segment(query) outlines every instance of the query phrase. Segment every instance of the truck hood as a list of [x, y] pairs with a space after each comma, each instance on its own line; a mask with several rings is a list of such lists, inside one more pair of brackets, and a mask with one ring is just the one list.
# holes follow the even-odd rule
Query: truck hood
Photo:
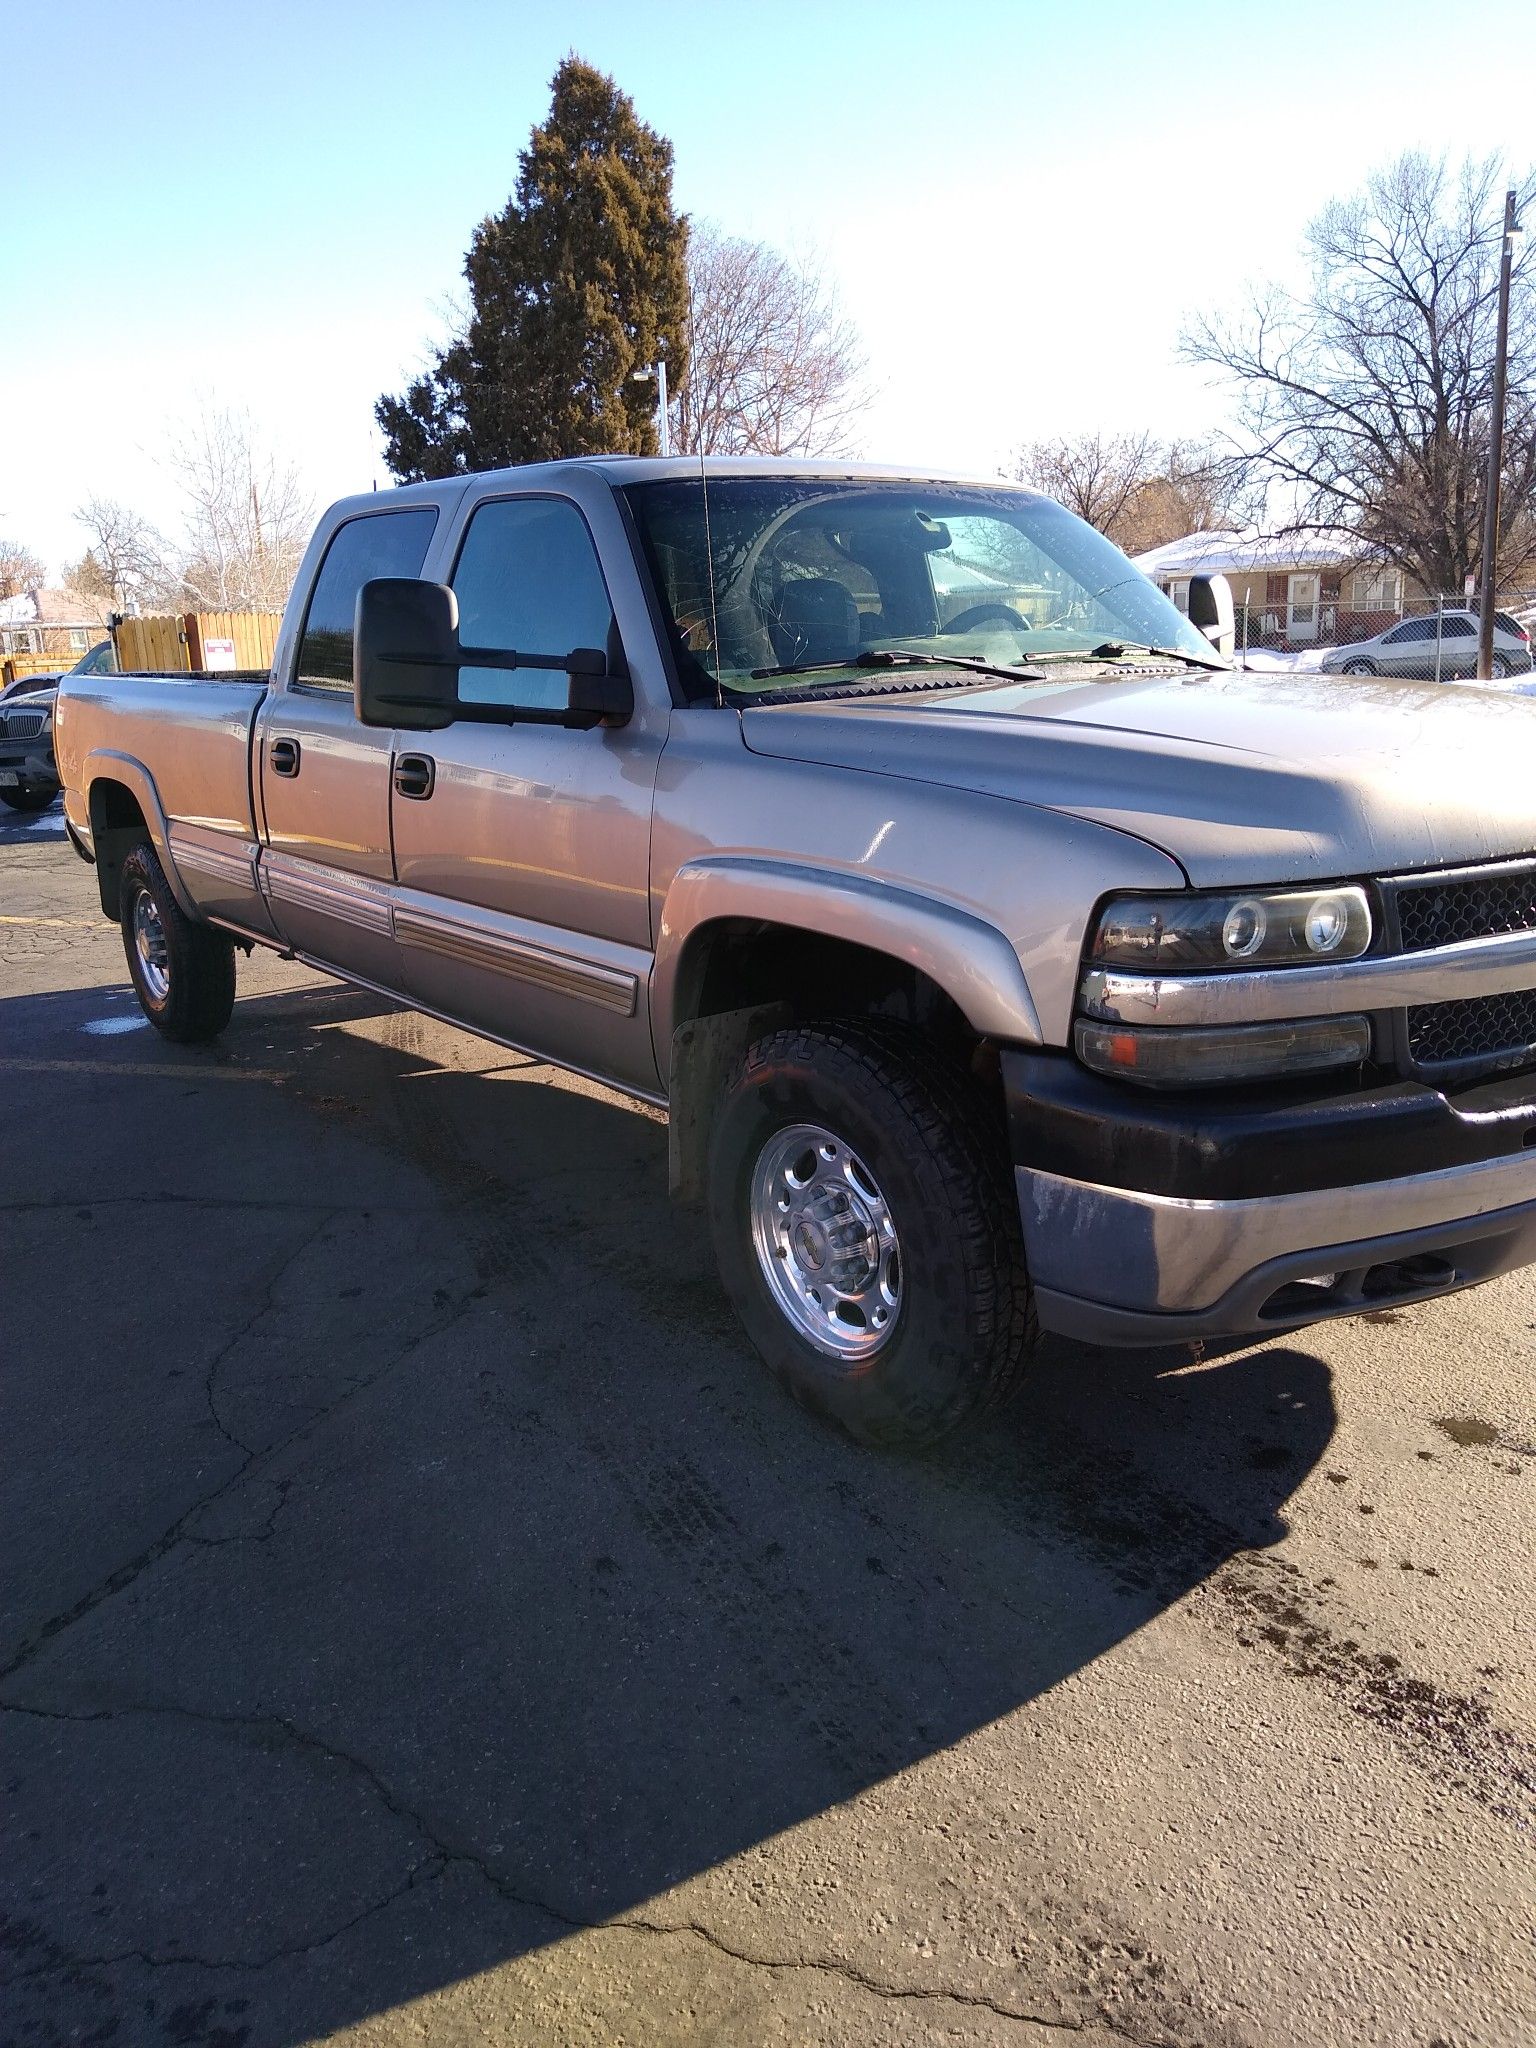
[[1209, 672], [926, 692], [749, 707], [741, 714], [746, 745], [758, 753], [968, 789], [1090, 819], [1136, 834], [1179, 860], [1195, 886], [1337, 879], [1536, 853], [1536, 702], [1480, 688], [1345, 678]]

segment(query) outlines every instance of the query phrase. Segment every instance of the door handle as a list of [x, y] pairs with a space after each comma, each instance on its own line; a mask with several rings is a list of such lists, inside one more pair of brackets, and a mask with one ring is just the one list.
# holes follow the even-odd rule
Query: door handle
[[301, 748], [298, 740], [287, 737], [279, 737], [272, 740], [269, 749], [269, 762], [274, 774], [290, 778], [298, 776], [301, 759]]
[[405, 753], [397, 757], [393, 778], [395, 791], [404, 798], [424, 801], [432, 796], [435, 785], [435, 763], [431, 756], [417, 753]]

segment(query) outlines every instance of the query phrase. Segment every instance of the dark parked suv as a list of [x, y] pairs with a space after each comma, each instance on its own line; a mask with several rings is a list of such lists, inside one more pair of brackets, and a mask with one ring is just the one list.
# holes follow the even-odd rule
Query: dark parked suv
[[[34, 812], [48, 808], [60, 792], [53, 750], [53, 711], [60, 676], [23, 678], [0, 695], [0, 802], [17, 811]], [[115, 673], [116, 665], [112, 641], [104, 640], [91, 649], [66, 673], [77, 676]]]

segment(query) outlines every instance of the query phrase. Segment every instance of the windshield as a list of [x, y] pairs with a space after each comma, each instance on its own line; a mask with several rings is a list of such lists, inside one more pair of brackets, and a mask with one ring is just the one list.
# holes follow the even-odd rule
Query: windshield
[[910, 482], [737, 476], [708, 479], [691, 477], [634, 485], [626, 489], [690, 695], [713, 696], [718, 682], [731, 692], [763, 697], [795, 686], [795, 676], [764, 671], [832, 669], [815, 680], [835, 684], [839, 666], [859, 677], [859, 657], [882, 652], [956, 658], [1008, 667], [1134, 646], [1175, 650], [1214, 667], [1219, 662], [1209, 641], [1106, 539], [1050, 499], [1019, 489]]

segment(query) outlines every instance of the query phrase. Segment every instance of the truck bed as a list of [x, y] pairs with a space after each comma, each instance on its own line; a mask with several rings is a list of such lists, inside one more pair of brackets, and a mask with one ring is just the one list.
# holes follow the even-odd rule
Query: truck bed
[[92, 755], [104, 753], [152, 765], [154, 785], [168, 825], [248, 843], [256, 839], [250, 765], [252, 728], [270, 681], [266, 671], [239, 673], [134, 673], [71, 678], [60, 688], [55, 719], [55, 745], [61, 779], [67, 790], [84, 790], [93, 778], [86, 765]]

